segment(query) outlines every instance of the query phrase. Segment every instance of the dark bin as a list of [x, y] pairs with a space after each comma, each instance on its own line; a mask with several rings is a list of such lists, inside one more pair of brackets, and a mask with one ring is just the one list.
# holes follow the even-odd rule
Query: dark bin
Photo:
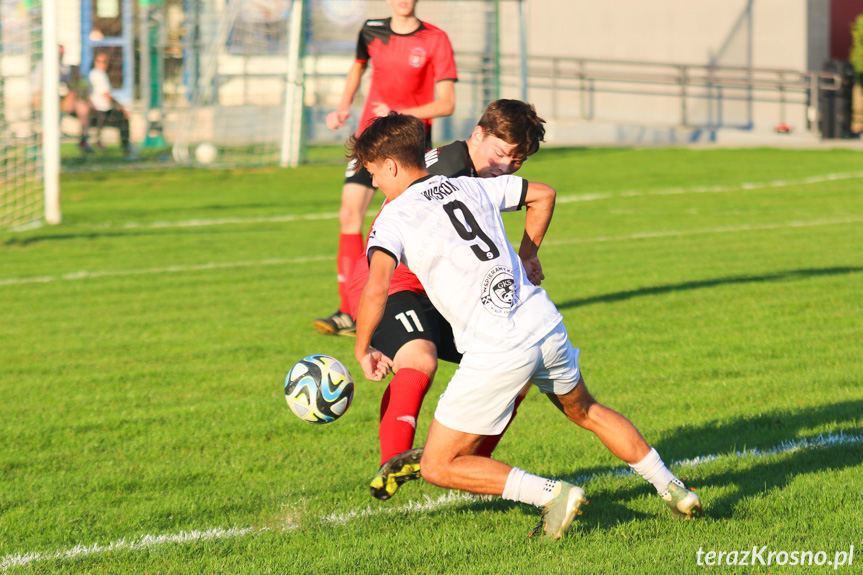
[[823, 66], [823, 71], [835, 74], [841, 79], [839, 90], [831, 90], [823, 89], [819, 90], [819, 128], [822, 138], [828, 139], [845, 138], [850, 138], [854, 136], [851, 130], [852, 118], [852, 90], [854, 82], [854, 70], [850, 62], [839, 60], [830, 60]]

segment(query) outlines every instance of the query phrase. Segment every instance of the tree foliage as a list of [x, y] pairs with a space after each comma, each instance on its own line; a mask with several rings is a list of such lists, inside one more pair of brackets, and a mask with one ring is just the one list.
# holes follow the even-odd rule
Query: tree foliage
[[852, 39], [852, 44], [849, 55], [849, 59], [859, 80], [863, 75], [863, 13], [856, 18], [851, 27]]

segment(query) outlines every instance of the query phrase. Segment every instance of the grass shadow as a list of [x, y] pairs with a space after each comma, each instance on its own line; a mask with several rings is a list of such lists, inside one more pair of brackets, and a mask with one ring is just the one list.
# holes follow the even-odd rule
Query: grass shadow
[[[0, 240], [0, 247], [11, 248], [15, 247], [22, 248], [49, 242], [54, 242], [72, 240], [94, 240], [120, 238], [151, 237], [158, 236], [164, 238], [174, 236], [180, 237], [197, 236], [212, 236], [221, 237], [244, 234], [268, 234], [273, 233], [272, 227], [262, 226], [253, 227], [249, 224], [230, 224], [194, 226], [174, 225], [141, 225], [134, 228], [120, 228], [103, 231], [84, 231], [72, 233], [63, 233], [59, 229], [55, 234], [50, 229], [48, 233], [22, 237], [10, 237], [4, 240]], [[333, 257], [335, 257], [335, 248], [333, 248]], [[334, 247], [337, 240], [332, 241]], [[271, 224], [278, 225], [278, 221]]]
[[[685, 425], [671, 429], [665, 438], [652, 443], [667, 463], [698, 459], [710, 460], [715, 457], [753, 451], [786, 453], [780, 460], [751, 460], [744, 469], [731, 469], [711, 474], [700, 474], [698, 481], [690, 483], [694, 487], [733, 487], [715, 499], [704, 498], [706, 513], [712, 519], [728, 519], [734, 515], [742, 502], [785, 488], [799, 476], [863, 465], [863, 444], [826, 445], [807, 449], [795, 449], [793, 442], [816, 441], [819, 435], [812, 430], [828, 425], [840, 432], [855, 435], [863, 434], [863, 399], [835, 403], [797, 410], [777, 410], [727, 421], [713, 421], [700, 425]], [[587, 531], [612, 529], [624, 523], [672, 516], [658, 500], [653, 513], [634, 510], [630, 502], [635, 498], [656, 496], [653, 487], [644, 481], [636, 480], [636, 485], [611, 488], [587, 484], [586, 490], [591, 504], [584, 512], [590, 519], [580, 523], [579, 529]], [[517, 508], [525, 516], [537, 515], [535, 508], [499, 498], [478, 499], [462, 504], [473, 512], [505, 512]], [[627, 469], [626, 463], [613, 466], [597, 466], [559, 471], [554, 477], [582, 485], [592, 478]], [[675, 469], [685, 478], [687, 467]], [[573, 427], [573, 433], [588, 433], [581, 430]]]
[[[747, 503], [769, 495], [773, 492], [788, 488], [797, 479], [803, 476], [821, 474], [826, 471], [838, 471], [863, 465], [863, 444], [850, 445], [837, 445], [786, 452], [786, 456], [778, 460], [749, 460], [744, 469], [728, 469], [704, 476], [695, 482], [688, 482], [700, 495], [705, 511], [705, 517], [715, 520], [727, 520], [735, 518], [750, 518], [747, 509]], [[653, 488], [644, 481], [637, 485], [623, 489], [599, 489], [588, 493], [593, 501], [601, 506], [592, 508], [590, 528], [608, 529], [625, 522], [653, 516], [631, 510], [628, 502], [637, 497], [656, 497]], [[850, 494], [839, 485], [835, 490], [826, 484], [824, 493], [831, 497], [821, 498], [819, 505], [824, 512], [834, 511], [838, 513], [846, 511], [848, 497], [860, 497], [859, 493]], [[657, 504], [656, 515], [668, 514], [663, 505]]]
[[802, 269], [755, 276], [736, 276], [706, 280], [690, 281], [660, 286], [655, 286], [616, 292], [584, 298], [575, 299], [556, 304], [558, 309], [569, 309], [599, 303], [612, 303], [642, 297], [658, 295], [682, 291], [686, 291], [716, 287], [726, 285], [787, 281], [792, 281], [814, 277], [858, 273], [863, 272], [863, 267], [833, 267], [827, 268]]
[[[863, 465], [863, 443], [827, 445], [797, 450], [795, 442], [809, 441], [816, 444], [819, 435], [810, 430], [829, 424], [840, 432], [856, 435], [863, 431], [863, 399], [824, 405], [797, 411], [776, 411], [726, 422], [716, 421], [697, 426], [683, 426], [673, 429], [669, 437], [653, 444], [667, 463], [683, 460], [699, 459], [708, 461], [718, 456], [758, 451], [785, 455], [778, 460], [750, 459], [743, 469], [728, 469], [712, 474], [702, 474], [691, 486], [730, 487], [720, 490], [723, 494], [714, 499], [703, 498], [707, 516], [716, 519], [728, 519], [738, 513], [742, 502], [768, 494], [772, 491], [788, 487], [797, 477]], [[590, 529], [607, 529], [626, 522], [650, 516], [630, 509], [627, 503], [634, 498], [654, 495], [654, 489], [646, 482], [639, 482], [634, 487], [588, 489], [588, 497], [599, 504], [591, 508]], [[582, 482], [587, 478], [608, 474], [627, 467], [621, 462], [621, 466], [584, 468], [561, 478], [572, 482]], [[664, 508], [657, 506], [657, 514], [665, 512]], [[686, 477], [685, 466], [680, 476]]]
[[655, 446], [666, 461], [693, 458], [710, 454], [734, 452], [739, 450], [768, 449], [797, 438], [812, 437], [812, 429], [828, 424], [838, 428], [853, 427], [855, 432], [863, 432], [863, 399], [829, 404], [803, 409], [799, 411], [778, 410], [745, 417], [729, 422], [716, 421], [697, 426], [684, 425], [673, 429], [668, 437], [656, 442]]

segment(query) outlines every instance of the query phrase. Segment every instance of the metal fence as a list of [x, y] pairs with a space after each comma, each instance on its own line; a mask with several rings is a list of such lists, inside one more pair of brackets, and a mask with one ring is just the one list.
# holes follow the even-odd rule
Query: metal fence
[[[819, 103], [825, 93], [839, 91], [844, 80], [839, 74], [825, 72], [808, 72], [786, 69], [773, 69], [544, 56], [527, 56], [527, 88], [522, 87], [520, 75], [512, 73], [502, 78], [503, 85], [511, 92], [518, 90], [540, 106], [547, 119], [642, 121], [689, 127], [753, 129], [758, 123], [771, 122], [771, 127], [786, 125], [792, 119], [803, 119], [807, 131], [819, 136]], [[516, 57], [503, 55], [501, 68], [515, 71], [521, 64]]]

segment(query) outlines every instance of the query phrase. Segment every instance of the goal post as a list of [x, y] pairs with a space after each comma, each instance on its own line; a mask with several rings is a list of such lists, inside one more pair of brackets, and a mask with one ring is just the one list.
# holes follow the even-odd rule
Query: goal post
[[281, 143], [280, 165], [284, 167], [295, 167], [299, 165], [301, 153], [303, 120], [303, 102], [304, 98], [302, 61], [304, 50], [303, 25], [306, 13], [305, 6], [308, 0], [294, 0], [292, 4], [288, 35], [289, 39], [286, 94], [285, 101], [283, 135]]
[[60, 74], [59, 47], [57, 25], [57, 0], [42, 0], [42, 63], [42, 94], [49, 96], [42, 99], [42, 139], [44, 202], [44, 213], [45, 221], [50, 224], [57, 224], [61, 223], [60, 198], [60, 101], [58, 97], [50, 97], [59, 93], [59, 78]]

